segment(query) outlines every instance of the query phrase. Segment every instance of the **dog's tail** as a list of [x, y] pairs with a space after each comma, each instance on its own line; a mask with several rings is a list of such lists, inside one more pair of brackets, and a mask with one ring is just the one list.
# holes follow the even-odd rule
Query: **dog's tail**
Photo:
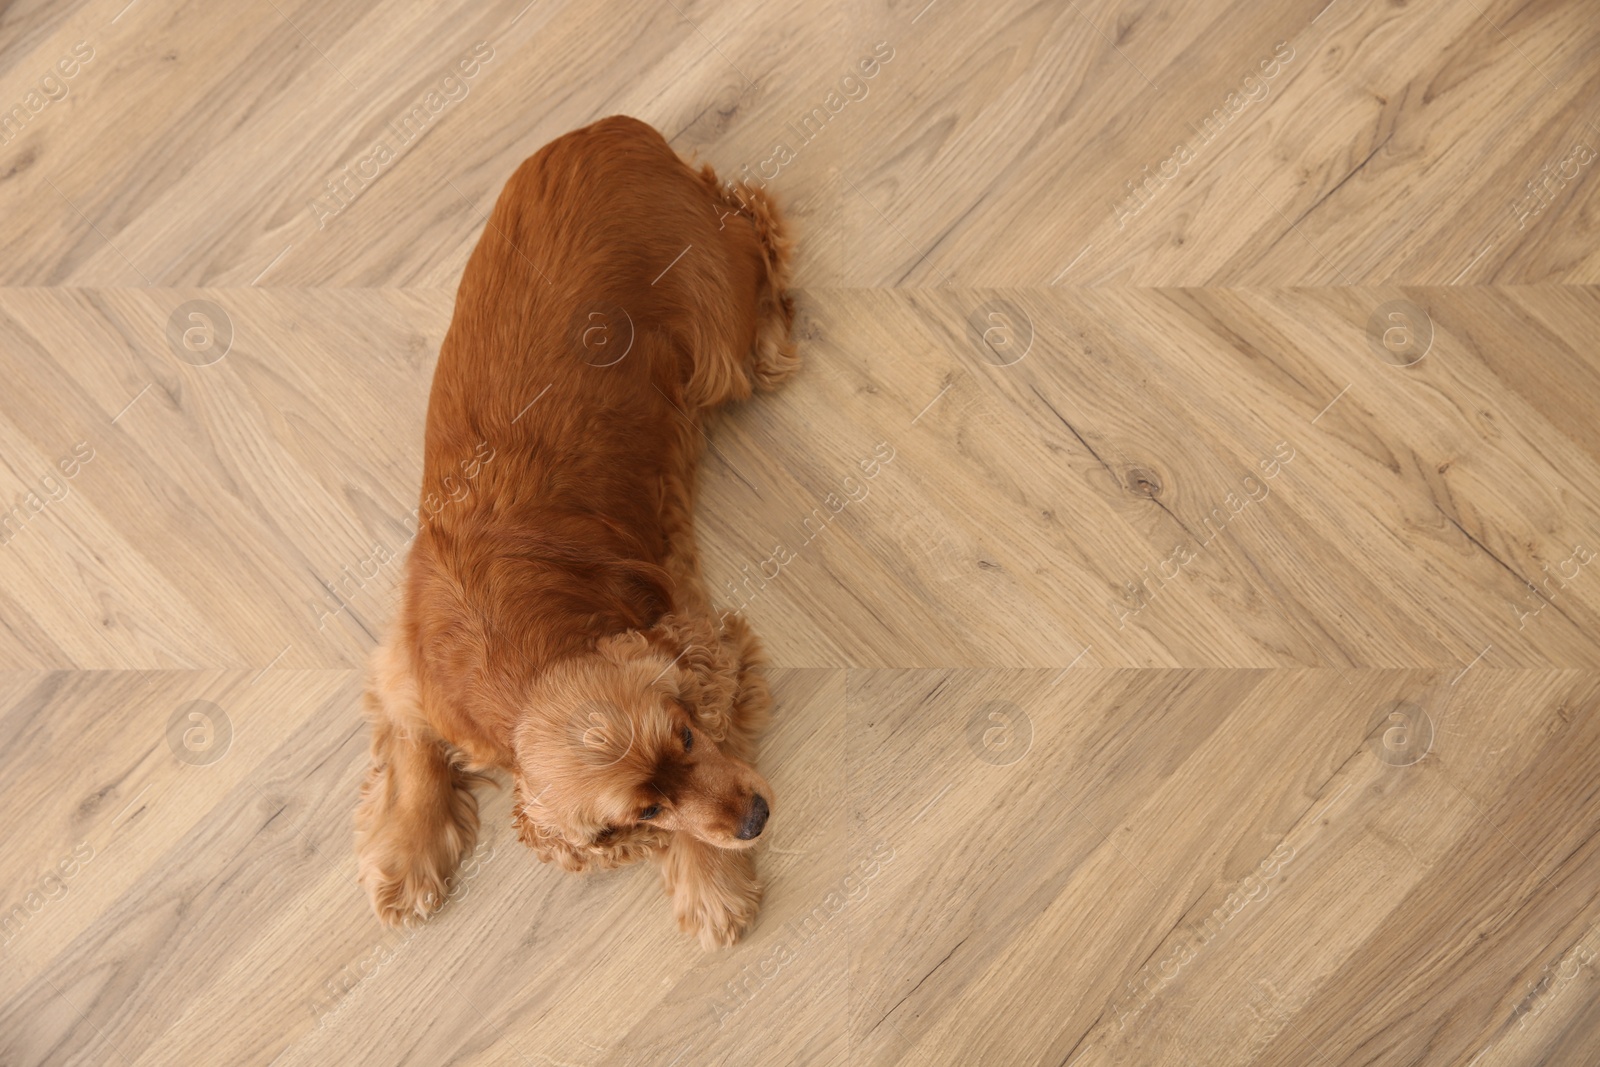
[[707, 164], [701, 171], [702, 179], [727, 207], [749, 220], [759, 243], [765, 268], [766, 280], [758, 313], [761, 321], [756, 344], [752, 383], [760, 390], [774, 390], [798, 368], [798, 357], [790, 334], [795, 312], [793, 300], [789, 293], [793, 245], [788, 226], [772, 197], [761, 187], [742, 180], [723, 182], [718, 179], [712, 167]]

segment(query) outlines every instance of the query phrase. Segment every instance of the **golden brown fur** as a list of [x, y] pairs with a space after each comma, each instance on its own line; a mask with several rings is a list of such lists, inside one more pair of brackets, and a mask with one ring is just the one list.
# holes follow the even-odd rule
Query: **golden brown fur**
[[429, 915], [443, 903], [455, 865], [474, 847], [478, 812], [472, 789], [493, 768], [513, 777], [518, 834], [543, 859], [575, 871], [655, 858], [681, 924], [708, 945], [731, 944], [754, 918], [761, 892], [749, 849], [759, 838], [772, 790], [755, 769], [755, 741], [770, 703], [758, 642], [739, 616], [714, 614], [701, 580], [691, 518], [704, 412], [782, 382], [794, 370], [784, 225], [758, 189], [719, 185], [710, 167], [694, 172], [644, 122], [615, 116], [559, 138], [522, 164], [507, 184], [465, 269], [429, 399], [419, 531], [408, 562], [400, 614], [372, 662], [366, 710], [373, 728], [372, 763], [356, 817], [360, 875], [378, 916], [389, 923]]

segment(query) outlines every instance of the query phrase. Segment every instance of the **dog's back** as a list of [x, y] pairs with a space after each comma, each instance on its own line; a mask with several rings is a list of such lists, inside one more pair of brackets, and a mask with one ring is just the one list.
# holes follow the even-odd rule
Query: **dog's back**
[[480, 722], [462, 724], [490, 743], [532, 674], [553, 660], [576, 654], [604, 634], [646, 627], [675, 603], [673, 523], [687, 524], [702, 409], [749, 393], [756, 374], [750, 355], [778, 290], [771, 265], [781, 256], [775, 225], [760, 194], [723, 192], [710, 173], [690, 170], [651, 126], [615, 116], [561, 137], [522, 164], [507, 184], [466, 267], [435, 375], [428, 413], [420, 529], [410, 559], [405, 617], [428, 691]]

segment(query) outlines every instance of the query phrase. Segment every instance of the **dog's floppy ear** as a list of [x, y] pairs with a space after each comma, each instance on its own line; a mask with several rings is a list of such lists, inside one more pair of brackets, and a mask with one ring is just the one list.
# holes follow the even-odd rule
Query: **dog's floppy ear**
[[517, 800], [513, 809], [513, 821], [520, 840], [534, 851], [541, 862], [555, 863], [569, 872], [582, 872], [592, 869], [610, 869], [625, 865], [654, 854], [666, 847], [669, 837], [667, 832], [654, 827], [628, 827], [616, 830], [606, 829], [590, 834], [584, 842], [574, 842], [564, 835], [560, 828], [549, 821], [550, 814], [536, 798], [528, 795], [520, 777], [517, 784]]
[[645, 632], [629, 630], [606, 636], [596, 643], [597, 652], [619, 666], [651, 656], [664, 663], [660, 679], [690, 710], [701, 729], [719, 743], [725, 739], [730, 724], [729, 717], [738, 682], [737, 653], [729, 646], [728, 636], [710, 617], [667, 613]]
[[551, 812], [540, 802], [539, 796], [530, 790], [527, 780], [518, 772], [515, 783], [515, 800], [512, 812], [512, 820], [520, 840], [534, 851], [541, 862], [556, 863], [566, 870], [576, 872], [586, 870], [590, 864], [591, 854], [568, 840], [554, 823]]
[[647, 637], [664, 655], [674, 658], [673, 666], [680, 698], [690, 709], [700, 727], [719, 744], [725, 740], [731, 725], [731, 715], [739, 681], [737, 650], [729, 643], [729, 634], [708, 616], [669, 614], [661, 618], [648, 632]]

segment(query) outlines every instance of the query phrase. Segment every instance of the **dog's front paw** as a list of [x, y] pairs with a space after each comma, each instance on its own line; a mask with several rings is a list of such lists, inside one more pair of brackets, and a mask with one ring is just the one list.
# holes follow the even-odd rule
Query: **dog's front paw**
[[697, 936], [703, 948], [708, 950], [735, 945], [754, 921], [759, 909], [761, 890], [759, 884], [755, 884], [748, 895], [699, 897], [695, 899], [674, 898], [674, 908], [681, 930]]
[[452, 787], [447, 782], [441, 803], [424, 809], [405, 809], [388, 802], [389, 785], [380, 779], [375, 786], [366, 791], [358, 813], [357, 852], [359, 879], [379, 920], [388, 925], [399, 926], [427, 919], [443, 907], [449, 894], [451, 879], [464, 856], [471, 852], [477, 836], [476, 806], [469, 788], [464, 785]]
[[696, 936], [706, 950], [734, 945], [755, 920], [762, 899], [763, 887], [755, 872], [753, 857], [749, 851], [733, 852], [702, 846], [704, 850], [688, 876], [678, 878], [671, 887], [674, 911], [681, 929]]
[[363, 871], [361, 879], [368, 893], [373, 909], [380, 921], [389, 926], [403, 926], [426, 920], [440, 909], [448, 895], [448, 876], [419, 855], [404, 857], [398, 868], [388, 869], [374, 867]]

